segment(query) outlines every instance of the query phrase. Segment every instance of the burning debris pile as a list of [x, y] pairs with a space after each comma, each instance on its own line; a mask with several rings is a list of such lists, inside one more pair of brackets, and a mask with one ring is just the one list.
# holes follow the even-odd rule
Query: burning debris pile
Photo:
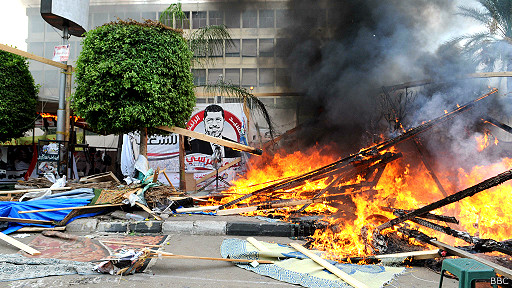
[[[511, 242], [505, 241], [512, 238], [511, 230], [502, 205], [511, 201], [509, 193], [503, 192], [511, 186], [497, 186], [512, 178], [512, 161], [508, 159], [487, 168], [476, 168], [468, 174], [459, 169], [459, 182], [467, 188], [455, 193], [447, 193], [455, 187], [445, 189], [423, 153], [417, 153], [423, 149], [418, 135], [455, 117], [472, 108], [480, 101], [498, 91], [493, 88], [489, 93], [444, 115], [422, 124], [398, 136], [361, 150], [357, 153], [334, 161], [317, 150], [309, 157], [296, 153], [286, 156], [277, 155], [273, 162], [266, 162], [261, 170], [250, 171], [246, 177], [237, 181], [234, 186], [207, 205], [218, 205], [217, 216], [244, 213], [277, 217], [290, 221], [305, 215], [324, 215], [322, 221], [328, 223], [324, 229], [317, 229], [309, 239], [310, 246], [325, 251], [334, 259], [345, 259], [349, 257], [361, 257], [365, 259], [371, 255], [393, 253], [405, 248], [407, 242], [424, 246], [428, 244], [439, 247], [450, 254], [468, 257], [469, 253], [498, 251], [512, 256]], [[406, 239], [402, 247], [389, 247], [392, 238]], [[492, 264], [498, 273], [511, 277], [509, 269]], [[419, 156], [423, 164], [412, 166], [408, 158]], [[450, 245], [460, 245], [465, 242], [473, 245], [457, 248]], [[282, 162], [291, 167], [293, 172], [287, 171]], [[413, 144], [415, 149], [406, 149]], [[407, 247], [416, 250], [425, 248]]]

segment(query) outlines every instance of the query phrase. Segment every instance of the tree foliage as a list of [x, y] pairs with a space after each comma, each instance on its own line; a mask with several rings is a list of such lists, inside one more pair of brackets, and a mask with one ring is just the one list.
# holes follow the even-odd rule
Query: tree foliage
[[77, 61], [75, 82], [77, 90], [73, 96], [73, 107], [75, 112], [86, 120], [93, 129], [103, 132], [119, 134], [148, 128], [148, 134], [160, 133], [152, 127], [165, 125], [183, 127], [191, 115], [195, 102], [193, 79], [190, 68], [192, 54], [180, 32], [156, 22], [148, 20], [144, 23], [118, 20], [99, 27], [86, 33], [85, 38], [82, 43], [82, 51]]
[[28, 61], [23, 57], [4, 51], [0, 51], [0, 124], [0, 142], [23, 136], [23, 133], [32, 127], [36, 118], [36, 111], [38, 88], [28, 68]]

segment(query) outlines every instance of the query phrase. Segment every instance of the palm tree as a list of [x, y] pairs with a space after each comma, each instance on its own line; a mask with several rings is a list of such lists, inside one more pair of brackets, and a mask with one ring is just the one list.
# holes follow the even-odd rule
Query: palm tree
[[[512, 63], [510, 59], [512, 55], [512, 1], [508, 0], [477, 0], [483, 8], [459, 7], [460, 12], [457, 14], [473, 19], [487, 27], [485, 31], [460, 36], [453, 39], [447, 43], [449, 45], [462, 44], [462, 52], [477, 64], [483, 65], [485, 71], [501, 70], [512, 71]], [[507, 76], [507, 88], [512, 88], [512, 79]]]
[[[213, 55], [218, 55], [218, 51], [223, 51], [224, 47], [228, 48], [234, 44], [229, 33], [228, 28], [224, 25], [207, 25], [193, 31], [190, 35], [185, 35], [188, 43], [189, 48], [194, 54], [191, 65], [206, 65], [214, 61], [217, 57], [209, 57]], [[272, 121], [264, 104], [244, 87], [237, 86], [223, 81], [223, 79], [218, 79], [215, 84], [208, 84], [199, 86], [204, 88], [207, 93], [216, 93], [232, 97], [240, 98], [245, 103], [252, 103], [255, 105], [247, 105], [251, 108], [254, 108], [261, 113], [268, 125], [271, 138], [273, 140], [275, 131]], [[181, 3], [171, 4], [171, 5], [163, 11], [159, 19], [161, 23], [168, 26], [172, 26], [173, 22], [180, 23], [188, 20], [181, 7]]]

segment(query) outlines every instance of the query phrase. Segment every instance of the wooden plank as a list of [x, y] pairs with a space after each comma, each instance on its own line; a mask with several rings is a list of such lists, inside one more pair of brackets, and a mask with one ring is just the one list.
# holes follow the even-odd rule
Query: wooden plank
[[152, 183], [156, 183], [157, 179], [158, 179], [158, 175], [160, 172], [160, 167], [157, 167], [155, 171], [153, 176]]
[[196, 185], [204, 181], [205, 181], [211, 177], [216, 175], [216, 174], [224, 171], [227, 169], [228, 169], [241, 161], [241, 158], [238, 158], [234, 160], [219, 168], [218, 171], [216, 170], [209, 173], [200, 178], [201, 179], [196, 180]]
[[473, 259], [494, 269], [496, 273], [497, 273], [510, 279], [512, 279], [512, 270], [479, 257], [475, 255], [465, 251], [449, 245], [435, 240], [429, 240], [430, 244], [434, 245], [440, 248], [445, 250], [451, 254], [461, 257]]
[[31, 255], [39, 255], [42, 253], [37, 250], [13, 238], [5, 234], [0, 232], [0, 239], [26, 252]]
[[51, 188], [47, 187], [49, 188], [40, 188], [28, 189], [16, 190], [12, 190], [0, 191], [0, 194], [18, 194], [30, 192], [47, 191], [45, 190], [57, 191], [61, 191], [74, 189], [71, 187], [63, 187]]
[[431, 259], [441, 257], [439, 253], [440, 249], [433, 249], [435, 250], [418, 251], [404, 252], [400, 253], [388, 254], [377, 255], [373, 256], [374, 258], [379, 259], [393, 258], [400, 257], [398, 258], [404, 257], [409, 258], [407, 257], [411, 257], [416, 260]]
[[110, 207], [120, 206], [127, 205], [123, 203], [119, 203], [117, 204], [107, 204], [95, 205], [83, 206], [71, 207], [57, 208], [43, 209], [37, 210], [21, 211], [17, 212], [20, 214], [29, 213], [43, 212], [56, 211], [67, 210], [71, 210], [78, 209], [76, 210], [85, 209], [103, 208]]
[[162, 221], [162, 218], [154, 213], [154, 212], [145, 205], [139, 202], [135, 202], [135, 204], [151, 215], [156, 219], [160, 221]]
[[262, 155], [262, 150], [234, 142], [225, 140], [224, 139], [211, 136], [189, 130], [177, 127], [160, 126], [156, 128], [166, 131], [178, 134], [185, 136], [191, 137], [205, 141], [224, 146], [229, 147], [233, 149], [246, 152], [257, 155]]
[[19, 229], [16, 231], [17, 233], [30, 232], [34, 232], [53, 231], [65, 231], [66, 227], [64, 226], [62, 227], [23, 227]]
[[198, 212], [211, 210], [215, 210], [219, 208], [221, 206], [219, 205], [215, 206], [204, 206], [188, 208], [182, 208], [176, 209], [176, 212], [179, 213], [183, 213]]
[[161, 245], [156, 245], [140, 243], [128, 242], [117, 241], [103, 240], [98, 240], [101, 242], [109, 244], [116, 244], [132, 246], [139, 246], [156, 248], [160, 248], [163, 246]]
[[154, 258], [155, 257], [162, 258], [187, 259], [212, 260], [219, 261], [233, 262], [250, 263], [257, 262], [260, 264], [271, 264], [275, 263], [273, 261], [263, 260], [240, 259], [224, 258], [203, 257], [199, 256], [179, 255], [160, 251], [151, 251]]
[[52, 225], [55, 223], [52, 221], [40, 220], [30, 219], [20, 218], [4, 217], [0, 217], [0, 221], [7, 222], [22, 223], [37, 224], [48, 225]]
[[329, 271], [334, 274], [347, 283], [357, 288], [368, 288], [370, 287], [354, 278], [348, 274], [342, 271], [307, 249], [301, 245], [297, 243], [290, 243], [290, 246], [302, 253]]
[[20, 50], [9, 46], [8, 45], [0, 44], [0, 50], [1, 50], [15, 54], [33, 60], [46, 64], [60, 68], [66, 70], [68, 65], [58, 62], [39, 56]]
[[263, 252], [270, 252], [270, 249], [269, 249], [260, 242], [253, 237], [248, 237], [247, 240], [250, 243], [256, 248], [260, 251]]
[[120, 182], [111, 171], [107, 172], [88, 176], [80, 178], [79, 182], [103, 182], [114, 181], [119, 184], [120, 184]]

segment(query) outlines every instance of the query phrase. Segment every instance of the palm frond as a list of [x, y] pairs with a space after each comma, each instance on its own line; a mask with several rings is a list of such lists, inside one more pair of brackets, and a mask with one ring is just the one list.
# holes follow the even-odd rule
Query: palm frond
[[491, 14], [487, 11], [483, 9], [478, 9], [471, 7], [470, 7], [458, 6], [459, 12], [455, 14], [458, 15], [466, 17], [471, 18], [485, 25], [489, 23], [490, 20], [492, 20]]
[[182, 10], [181, 3], [175, 3], [177, 4], [172, 4], [162, 12], [159, 18], [159, 22], [160, 22], [165, 25], [172, 27], [173, 26], [173, 22], [174, 18], [177, 22], [180, 22], [186, 19], [186, 15]]
[[275, 130], [273, 122], [264, 103], [251, 93], [244, 88], [233, 84], [225, 82], [219, 79], [215, 84], [210, 84], [203, 86], [206, 92], [212, 94], [218, 94], [226, 96], [231, 97], [239, 98], [245, 102], [253, 103], [255, 105], [248, 105], [251, 109], [255, 108], [263, 117], [269, 128], [269, 132], [272, 140], [274, 139], [275, 134]]
[[210, 57], [217, 54], [222, 54], [225, 44], [226, 48], [230, 47], [234, 45], [234, 43], [225, 25], [209, 25], [200, 28], [194, 31], [189, 37], [188, 41], [190, 50], [194, 52], [196, 62], [201, 62], [201, 58], [202, 59], [214, 60], [216, 58]]

